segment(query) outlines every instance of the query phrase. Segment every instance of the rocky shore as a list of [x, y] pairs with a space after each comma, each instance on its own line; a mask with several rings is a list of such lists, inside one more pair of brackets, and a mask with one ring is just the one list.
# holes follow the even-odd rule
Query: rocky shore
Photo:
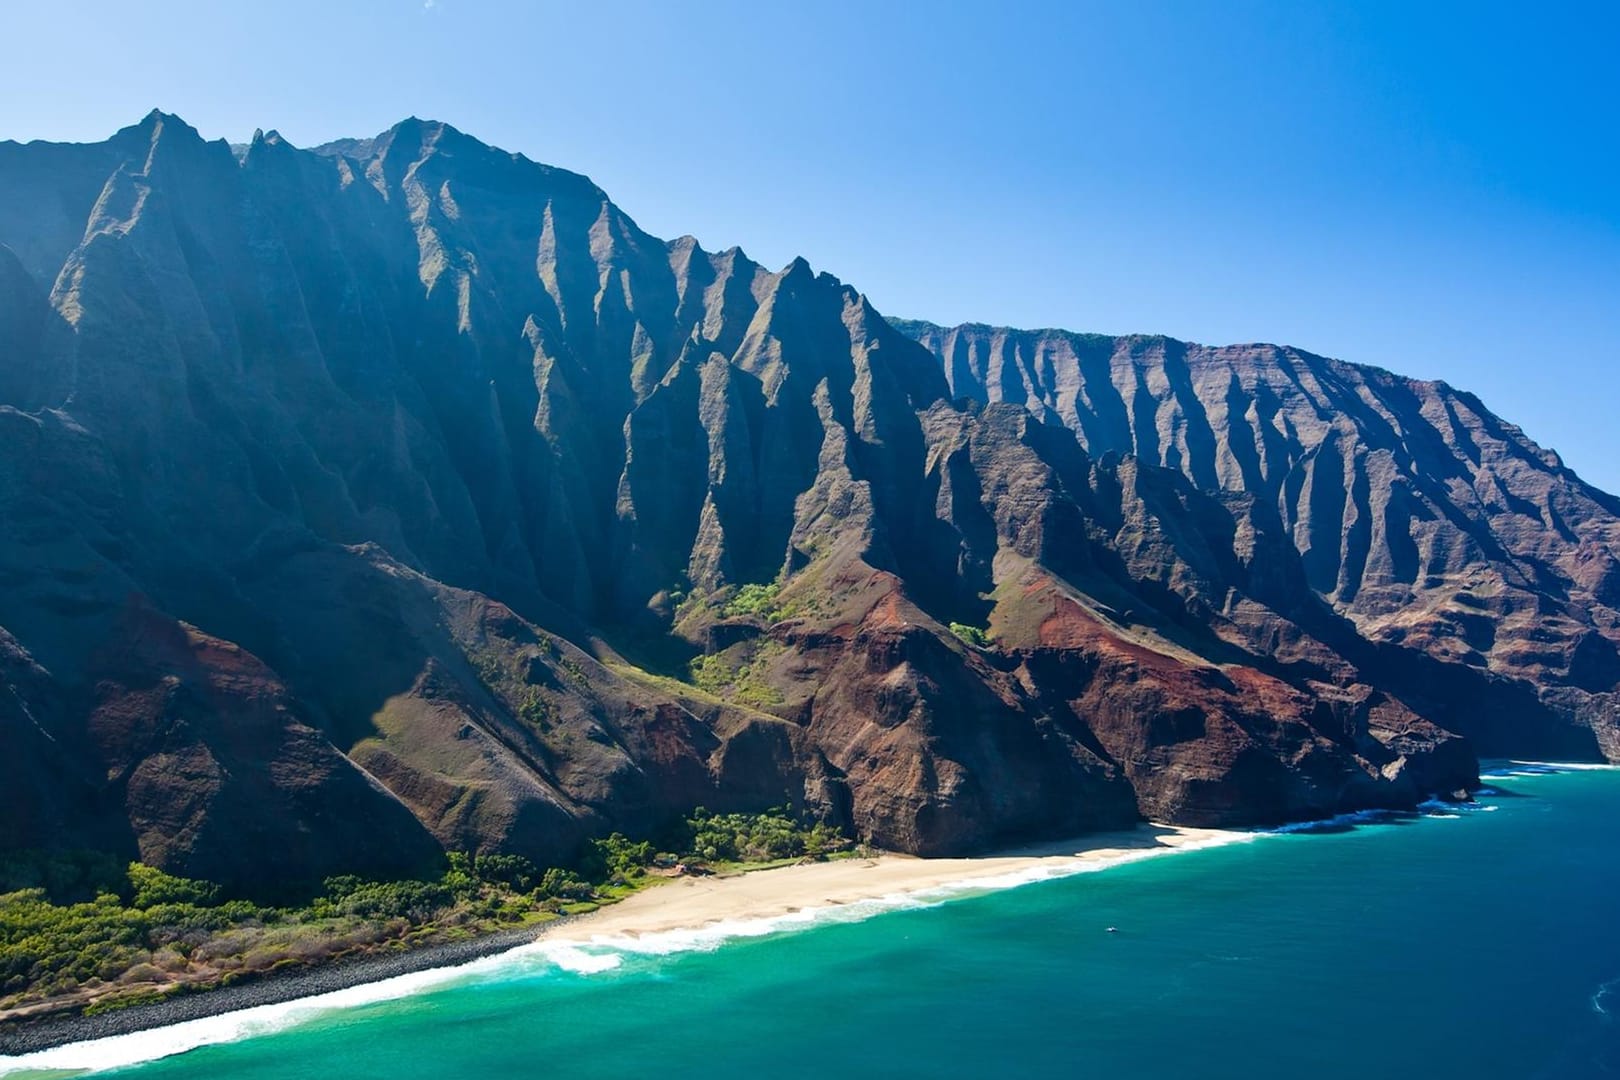
[[0, 1055], [21, 1055], [71, 1043], [120, 1035], [331, 992], [425, 970], [453, 966], [512, 949], [533, 940], [554, 922], [494, 932], [469, 939], [428, 945], [397, 952], [366, 954], [310, 967], [284, 969], [263, 974], [249, 982], [184, 993], [168, 999], [92, 1015], [58, 1015], [0, 1021]]

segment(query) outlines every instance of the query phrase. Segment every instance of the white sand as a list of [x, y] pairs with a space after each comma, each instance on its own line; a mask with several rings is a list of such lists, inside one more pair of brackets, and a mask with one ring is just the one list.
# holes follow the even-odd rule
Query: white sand
[[577, 941], [658, 934], [744, 920], [770, 919], [799, 912], [909, 894], [998, 886], [1095, 869], [1188, 847], [1205, 847], [1251, 839], [1255, 833], [1144, 824], [1135, 830], [1091, 835], [1074, 841], [982, 857], [929, 859], [887, 854], [871, 858], [840, 859], [727, 876], [679, 878], [633, 895], [616, 904], [557, 926], [556, 935]]

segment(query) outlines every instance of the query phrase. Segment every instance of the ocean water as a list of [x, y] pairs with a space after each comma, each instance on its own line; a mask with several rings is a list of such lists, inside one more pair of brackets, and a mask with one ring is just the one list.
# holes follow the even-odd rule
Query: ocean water
[[[188, 1030], [141, 1034], [26, 1062], [0, 1059], [0, 1072], [89, 1064], [119, 1066], [101, 1075], [144, 1080], [177, 1078], [399, 1080], [559, 1075], [603, 1079], [660, 1073], [813, 1078], [1044, 1075], [1071, 1077], [1566, 1078], [1620, 1075], [1620, 844], [1620, 770], [1540, 771], [1504, 768], [1478, 808], [1354, 819], [946, 901], [914, 898], [699, 935], [667, 935], [633, 952], [596, 944], [545, 944], [454, 973], [408, 977], [387, 988], [346, 992], [347, 1007], [261, 1010], [254, 1019], [217, 1019]], [[183, 1053], [127, 1064], [207, 1039], [224, 1039]]]

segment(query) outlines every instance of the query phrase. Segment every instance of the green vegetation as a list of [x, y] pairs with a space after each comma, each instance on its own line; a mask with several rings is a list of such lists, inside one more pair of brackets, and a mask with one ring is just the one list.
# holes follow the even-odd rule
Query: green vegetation
[[582, 686], [589, 686], [589, 678], [583, 666], [572, 656], [565, 655], [561, 658], [560, 666], [571, 680]]
[[776, 604], [780, 586], [773, 582], [766, 584], [746, 584], [740, 587], [734, 596], [723, 605], [721, 612], [724, 617], [758, 616], [770, 621], [776, 621]]
[[522, 720], [542, 733], [549, 730], [552, 717], [551, 707], [539, 690], [530, 687], [523, 696], [518, 711], [519, 715]]
[[218, 899], [219, 887], [207, 882], [173, 876], [140, 863], [131, 863], [126, 871], [133, 893], [131, 905], [138, 908], [150, 908], [162, 905], [189, 905], [199, 907], [212, 907]]
[[513, 654], [505, 654], [490, 648], [476, 648], [467, 650], [467, 657], [486, 688], [513, 707], [517, 718], [540, 734], [549, 734], [557, 718], [555, 708], [546, 691], [531, 682], [536, 678], [544, 680], [549, 676], [533, 674], [537, 669], [543, 671], [544, 667], [539, 661], [547, 661], [556, 666], [568, 678], [581, 685], [588, 685], [588, 677], [583, 667], [574, 657], [562, 652], [554, 638], [542, 635], [532, 649]]
[[673, 619], [676, 624], [693, 613], [706, 607], [708, 602], [708, 595], [705, 590], [695, 587], [688, 588], [677, 586], [669, 591], [673, 609]]
[[965, 643], [980, 648], [988, 648], [989, 640], [986, 631], [981, 628], [958, 622], [951, 622], [948, 627], [952, 633]]
[[468, 659], [484, 684], [492, 690], [496, 690], [512, 675], [507, 670], [500, 653], [492, 649], [485, 648], [469, 650], [467, 654]]
[[65, 900], [38, 886], [0, 894], [0, 1011], [57, 998], [102, 1009], [138, 1003], [181, 988], [218, 985], [286, 966], [314, 964], [353, 952], [393, 948], [552, 917], [561, 895], [548, 893], [531, 863], [518, 857], [452, 855], [444, 875], [433, 881], [367, 882], [351, 875], [327, 879], [323, 893], [300, 908], [275, 908], [236, 898], [222, 903], [218, 885], [171, 875], [139, 863], [129, 863], [120, 887], [101, 891], [91, 899]]
[[732, 596], [720, 606], [719, 612], [722, 617], [729, 618], [753, 616], [759, 618], [768, 623], [775, 623], [799, 616], [811, 610], [819, 610], [819, 603], [805, 601], [802, 590], [799, 598], [783, 601], [780, 596], [781, 586], [778, 581], [764, 584], [746, 584], [739, 587]]
[[[705, 624], [716, 617], [721, 619], [752, 618], [772, 625], [794, 618], [826, 613], [826, 600], [812, 589], [797, 588], [793, 597], [787, 600], [781, 596], [785, 584], [778, 580], [765, 583], [749, 583], [738, 586], [725, 586], [711, 593], [695, 586], [688, 589], [676, 587], [669, 590], [673, 611], [673, 621], [678, 626], [696, 618]], [[800, 582], [810, 579], [800, 576]]]
[[713, 814], [699, 807], [687, 820], [689, 831], [686, 841], [687, 850], [706, 861], [749, 863], [804, 857], [819, 858], [850, 847], [850, 843], [840, 832], [822, 823], [815, 823], [807, 827], [794, 820], [787, 808], [756, 814]]
[[783, 699], [779, 691], [765, 680], [764, 675], [768, 662], [783, 651], [783, 647], [776, 642], [765, 641], [756, 644], [736, 646], [724, 652], [696, 657], [690, 662], [689, 671], [692, 684], [708, 693], [757, 708], [764, 708], [782, 703]]
[[443, 873], [435, 879], [379, 882], [348, 875], [327, 878], [319, 894], [300, 907], [273, 907], [224, 897], [218, 885], [172, 875], [136, 862], [122, 867], [104, 855], [89, 853], [0, 856], [0, 1014], [26, 1006], [95, 1012], [147, 1002], [173, 993], [222, 985], [287, 967], [313, 965], [348, 955], [408, 948], [592, 910], [672, 875], [677, 864], [715, 864], [721, 869], [805, 857], [823, 858], [851, 847], [848, 840], [826, 824], [798, 822], [786, 808], [757, 814], [713, 814], [700, 808], [655, 842], [616, 834], [590, 842], [571, 866], [540, 868], [519, 855], [451, 853]]
[[727, 662], [722, 654], [711, 654], [697, 657], [692, 660], [689, 668], [692, 683], [699, 688], [716, 695], [722, 695], [730, 686], [735, 675], [736, 668]]

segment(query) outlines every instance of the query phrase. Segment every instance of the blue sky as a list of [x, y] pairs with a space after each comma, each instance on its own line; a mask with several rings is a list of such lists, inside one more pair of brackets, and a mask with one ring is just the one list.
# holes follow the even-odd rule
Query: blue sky
[[556, 4], [471, 0], [281, 0], [275, 3], [5, 1], [0, 7], [0, 138], [100, 139], [156, 106], [178, 113], [208, 136], [244, 140], [255, 127], [276, 128], [298, 145], [379, 132], [409, 114], [445, 120], [489, 142], [589, 174], [648, 230], [666, 238], [690, 231], [712, 249], [737, 244], [770, 265], [801, 255], [862, 289], [888, 314], [1115, 332], [1156, 331], [1205, 342], [1276, 341], [1470, 388], [1601, 487], [1620, 489], [1620, 68], [1620, 4], [1166, 3], [818, 3]]

